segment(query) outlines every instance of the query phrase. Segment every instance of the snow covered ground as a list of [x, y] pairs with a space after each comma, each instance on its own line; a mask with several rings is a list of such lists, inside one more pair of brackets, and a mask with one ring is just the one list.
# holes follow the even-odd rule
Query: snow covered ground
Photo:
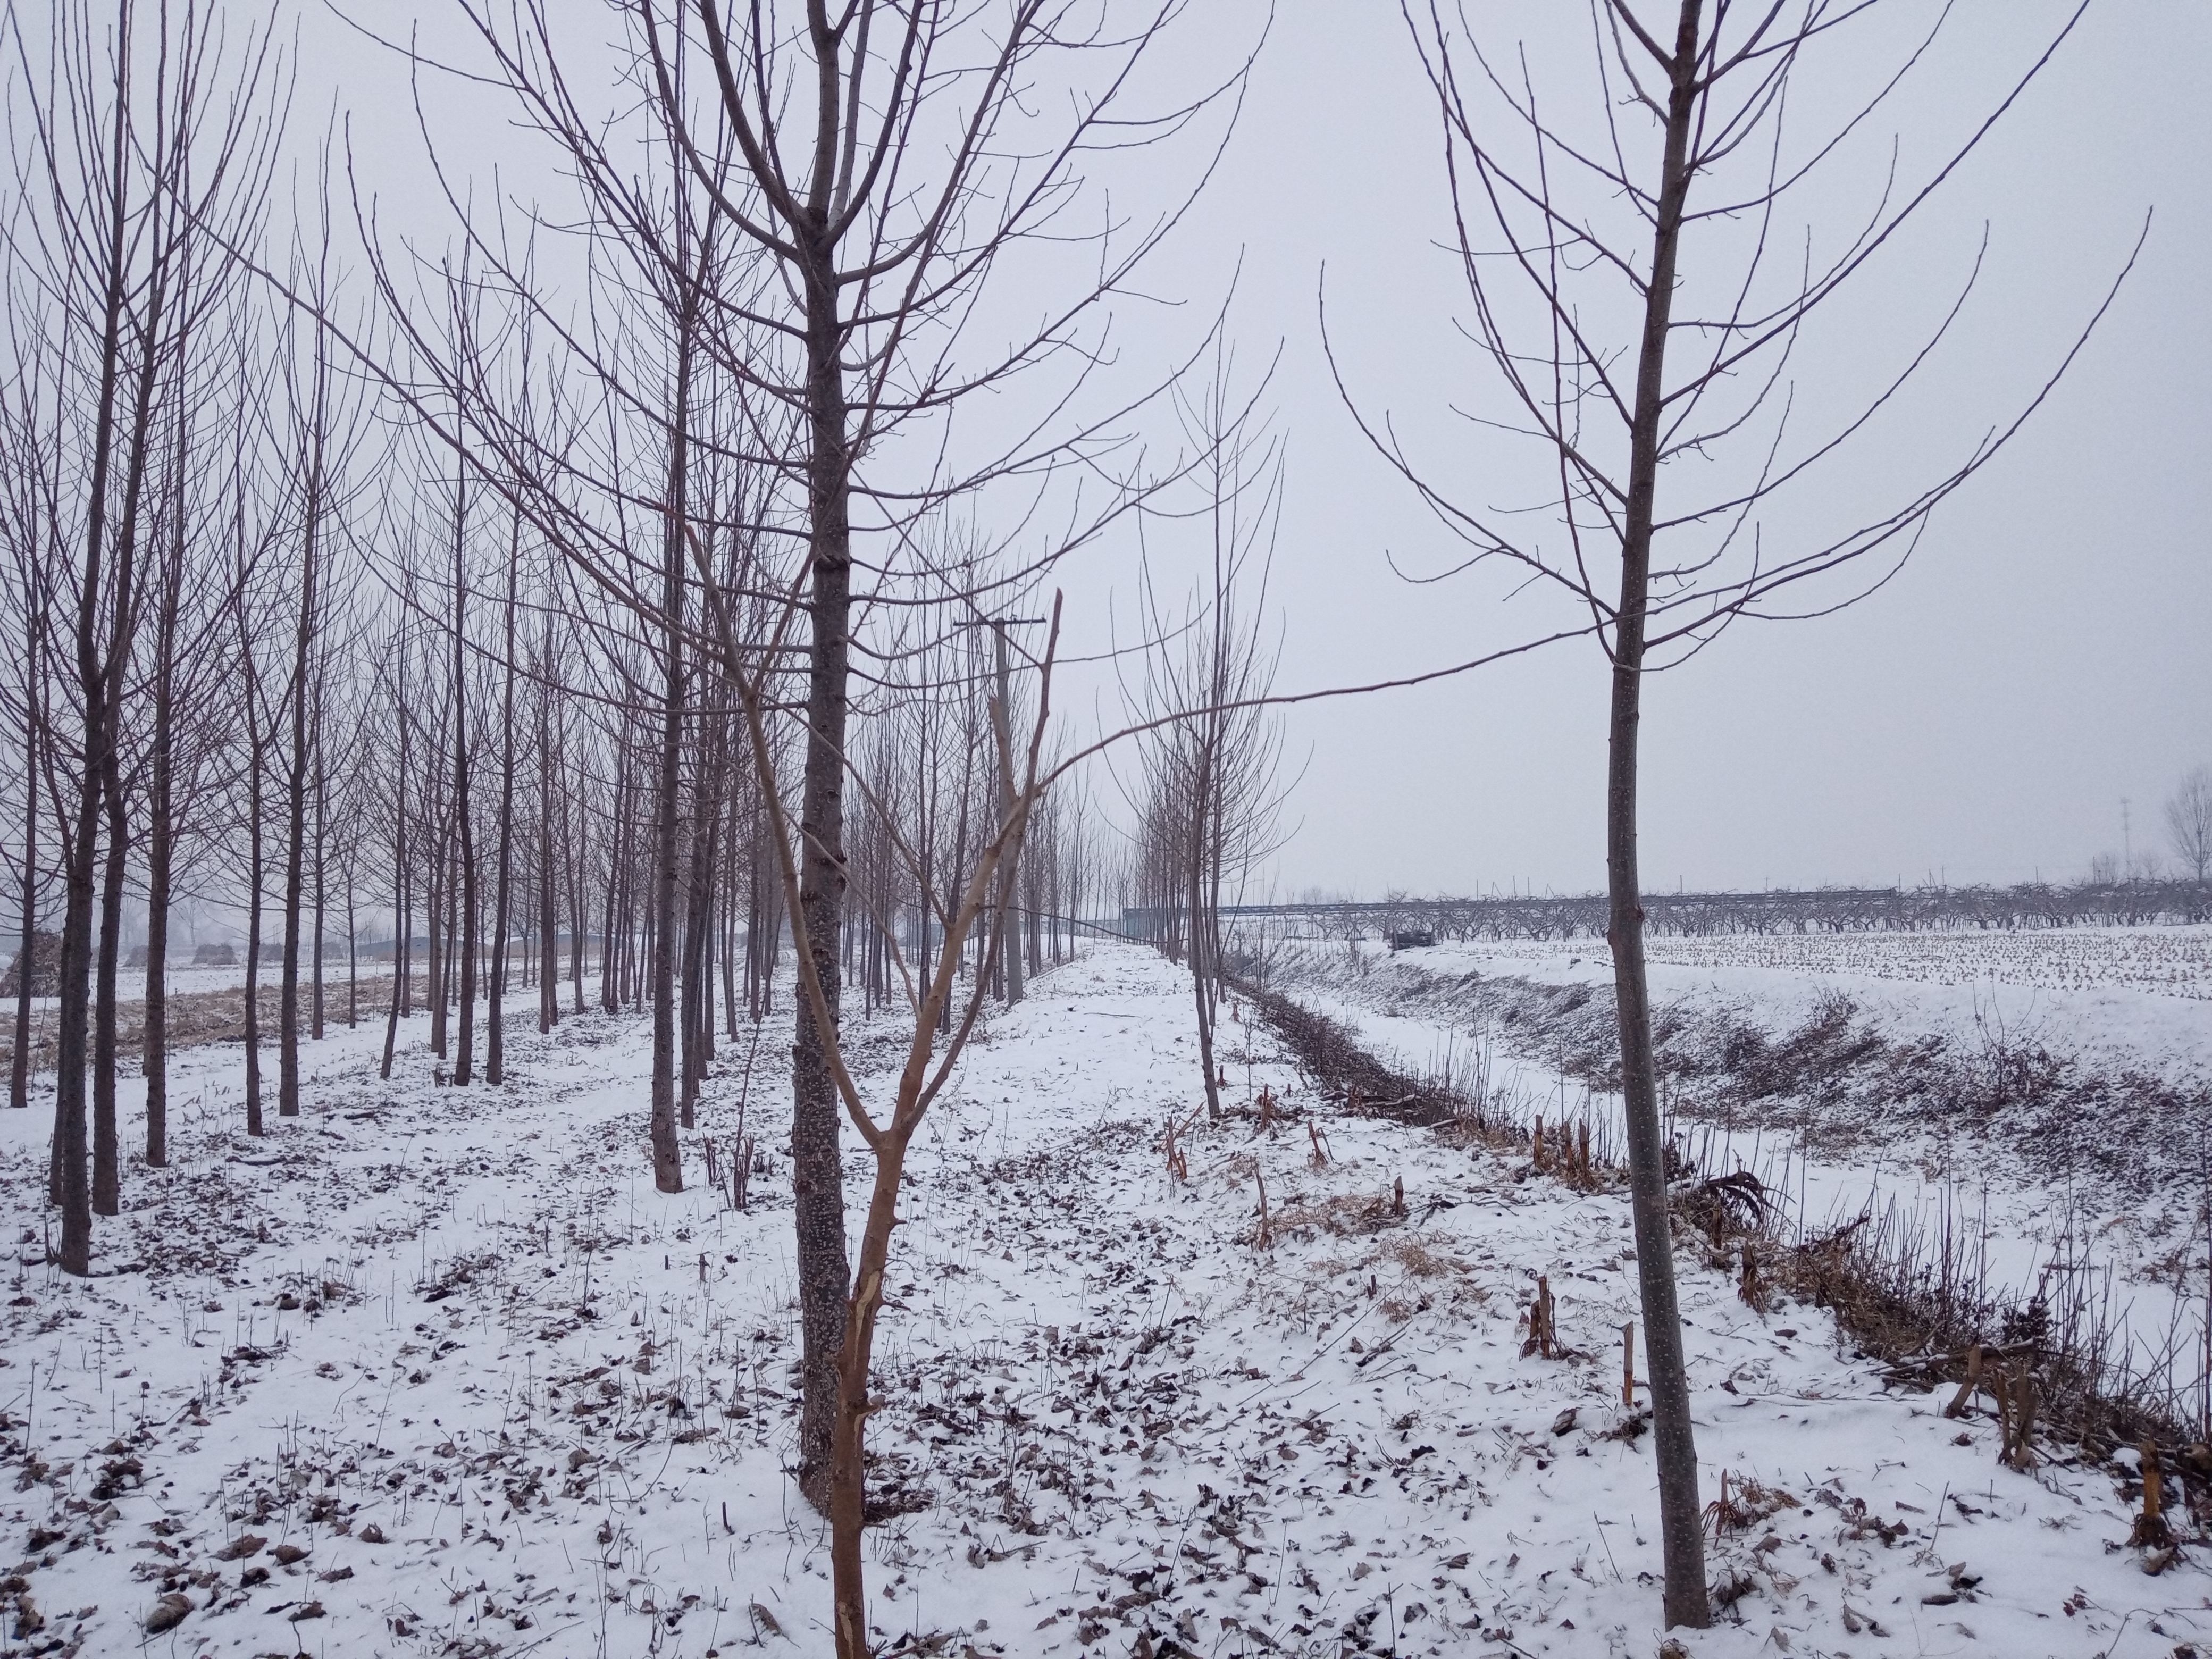
[[[1680, 1125], [1717, 1169], [1742, 1164], [1789, 1195], [1805, 1229], [1831, 1228], [1869, 1210], [1899, 1230], [1961, 1237], [2001, 1296], [2067, 1297], [2112, 1328], [2113, 1347], [2193, 1397], [2203, 1371], [2212, 1226], [2202, 1132], [2181, 1124], [2169, 1137], [2181, 1155], [2139, 1159], [2118, 1182], [2095, 1167], [2098, 1139], [2136, 1132], [2096, 1119], [2093, 1103], [2027, 1133], [1973, 1112], [1856, 1117], [1847, 1133], [1808, 1137], [1772, 1125], [1705, 1130], [1686, 1109]], [[1937, 1039], [1956, 1052], [1999, 1047], [2051, 1053], [2083, 1075], [2152, 1077], [2195, 1104], [2200, 1125], [2212, 1081], [2212, 928], [2178, 927], [1998, 933], [1743, 936], [1650, 940], [1654, 1005], [1693, 1018], [1756, 1030], [1779, 1042], [1828, 1008], [1847, 1008], [1857, 1030], [1894, 1045]], [[1418, 1074], [1460, 1066], [1487, 1043], [1492, 1086], [1523, 1115], [1589, 1116], [1619, 1145], [1619, 1099], [1570, 1085], [1516, 1050], [1514, 1030], [1464, 1018], [1455, 985], [1466, 973], [1589, 988], [1610, 1009], [1612, 964], [1600, 941], [1470, 941], [1390, 954], [1370, 944], [1293, 946], [1282, 969], [1297, 999], [1342, 1022], [1401, 1070]], [[1818, 1122], [1819, 1113], [1777, 1112]]]
[[[375, 1079], [371, 1025], [313, 1048], [304, 1114], [255, 1143], [240, 1133], [236, 1046], [180, 1056], [173, 1169], [127, 1171], [125, 1218], [102, 1226], [99, 1277], [78, 1284], [41, 1265], [46, 1113], [0, 1121], [0, 1177], [21, 1239], [0, 1340], [0, 1408], [17, 1485], [0, 1510], [12, 1651], [76, 1643], [83, 1654], [684, 1656], [828, 1651], [827, 1540], [790, 1483], [796, 1331], [778, 1035], [724, 1054], [685, 1161], [734, 1133], [740, 1093], [765, 1152], [749, 1215], [709, 1188], [656, 1194], [643, 1144], [647, 1024], [597, 1014], [513, 1035], [502, 1089], [434, 1089], [418, 1018], [391, 1085]], [[1110, 945], [1043, 977], [976, 1042], [917, 1146], [880, 1351], [874, 1496], [896, 1515], [870, 1530], [871, 1595], [887, 1646], [945, 1655], [1655, 1655], [1659, 1564], [1649, 1436], [1621, 1403], [1620, 1326], [1637, 1313], [1625, 1201], [1565, 1188], [1437, 1133], [1330, 1112], [1262, 1034], [1232, 1028], [1234, 1095], [1266, 1085], [1306, 1121], [1194, 1127], [1185, 1184], [1166, 1172], [1160, 1129], [1198, 1103], [1185, 982], [1148, 951]], [[2212, 1638], [2212, 1583], [2194, 1558], [2146, 1577], [2110, 1474], [2056, 1461], [2023, 1475], [1997, 1467], [1994, 1425], [1885, 1388], [1814, 1309], [1750, 1306], [1686, 1250], [1680, 1260], [1705, 1488], [1753, 1517], [1711, 1546], [1726, 1621], [1680, 1639], [1687, 1654], [2162, 1656]], [[1540, 1273], [1549, 1279], [1570, 1358], [1522, 1357], [1523, 1312]], [[147, 1636], [164, 1595], [181, 1619]]]
[[[166, 994], [174, 999], [213, 993], [242, 991], [246, 975], [241, 953], [240, 963], [221, 966], [194, 966], [184, 962], [172, 962], [164, 976]], [[392, 979], [390, 965], [363, 959], [359, 965], [358, 981], [364, 1010], [373, 1004], [380, 1010], [388, 997]], [[325, 1003], [343, 1012], [349, 981], [347, 961], [342, 953], [324, 959]], [[147, 970], [141, 965], [118, 970], [118, 1001], [126, 1005], [143, 1000]], [[258, 988], [272, 995], [280, 983], [282, 963], [281, 946], [265, 945], [258, 970]], [[40, 997], [33, 999], [33, 1013], [50, 1018], [58, 1012], [58, 998]], [[303, 990], [310, 982], [313, 962], [303, 960], [301, 971]], [[5, 1006], [11, 1014], [14, 1004], [11, 997]]]
[[[1655, 1000], [1692, 999], [1741, 1008], [1778, 1031], [1802, 1020], [1826, 999], [1846, 995], [1871, 1019], [1900, 1036], [1968, 1034], [1981, 1027], [2177, 1077], [2212, 1071], [2212, 926], [2165, 927], [1649, 938], [1647, 953]], [[1403, 952], [1399, 960], [1434, 970], [1519, 975], [1547, 983], [1611, 985], [1611, 961], [1601, 939], [1469, 941]], [[1344, 956], [1346, 968], [1390, 956], [1370, 941], [1352, 951], [1341, 944], [1310, 956]]]

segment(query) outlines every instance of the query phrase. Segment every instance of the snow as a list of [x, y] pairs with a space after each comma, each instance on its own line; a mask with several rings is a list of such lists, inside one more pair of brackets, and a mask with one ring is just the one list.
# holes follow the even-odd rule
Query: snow
[[[0, 1526], [46, 1628], [91, 1654], [662, 1655], [829, 1650], [827, 1537], [787, 1480], [796, 1416], [786, 1086], [726, 1050], [684, 1155], [696, 1178], [706, 1134], [727, 1144], [741, 1095], [767, 1159], [746, 1215], [711, 1188], [654, 1192], [643, 1136], [649, 1024], [599, 1013], [511, 1032], [502, 1088], [437, 1089], [417, 1018], [389, 1085], [374, 1075], [380, 1024], [313, 1046], [302, 1115], [256, 1143], [240, 1133], [236, 1044], [179, 1056], [173, 1169], [126, 1172], [126, 1216], [101, 1224], [98, 1277], [73, 1282], [40, 1263], [46, 1112], [0, 1122], [0, 1170], [23, 1239], [0, 1343], [6, 1435], [35, 1458]], [[870, 1600], [887, 1644], [912, 1635], [950, 1655], [1151, 1652], [1653, 1655], [1660, 1639], [1651, 1442], [1620, 1404], [1620, 1326], [1637, 1314], [1625, 1198], [1566, 1188], [1448, 1135], [1342, 1114], [1318, 1100], [1265, 1033], [1230, 1026], [1232, 1117], [1188, 1131], [1187, 1184], [1165, 1170], [1162, 1127], [1200, 1103], [1186, 981], [1149, 951], [1110, 945], [1034, 981], [1029, 1000], [988, 1025], [917, 1141], [880, 1346], [872, 1486], [908, 1510], [869, 1530]], [[2110, 1474], [2057, 1460], [2024, 1475], [1997, 1467], [1993, 1423], [1884, 1386], [1815, 1309], [1746, 1306], [1725, 1270], [1679, 1253], [1705, 1495], [1769, 1493], [1770, 1515], [1711, 1544], [1711, 1582], [1743, 1586], [1720, 1627], [1679, 1635], [1691, 1656], [2158, 1653], [2212, 1635], [2212, 1583], [2194, 1560], [2146, 1577]], [[1571, 1358], [1522, 1357], [1522, 1309], [1545, 1273]], [[1330, 1159], [1317, 1168], [1304, 1120], [1261, 1133], [1242, 1105], [1264, 1085], [1320, 1130]], [[166, 1633], [141, 1633], [167, 1585], [193, 1605]], [[889, 1027], [855, 1030], [856, 1060], [889, 1066]], [[854, 1225], [866, 1155], [848, 1157]], [[1257, 1237], [1264, 1180], [1273, 1242]]]
[[[2100, 1060], [2131, 1064], [2169, 1078], [2203, 1077], [2212, 1059], [2212, 925], [2149, 927], [1709, 936], [1649, 936], [1646, 948], [1653, 997], [1661, 1001], [1689, 999], [1753, 1012], [1776, 1032], [1805, 1020], [1826, 998], [1848, 996], [1871, 1020], [1899, 1036], [1963, 1034], [1982, 1023]], [[1406, 963], [1431, 969], [1520, 975], [1545, 983], [1610, 985], [1613, 967], [1601, 939], [1455, 942], [1401, 953]], [[1343, 946], [1311, 956], [1348, 955]], [[1366, 961], [1378, 954], [1372, 945], [1360, 947]]]
[[[1866, 1120], [1855, 1135], [1826, 1134], [1814, 1149], [1787, 1130], [1714, 1128], [1682, 1118], [1711, 1168], [1746, 1166], [1789, 1197], [1799, 1226], [1817, 1232], [1869, 1212], [1895, 1231], [1961, 1237], [2001, 1299], [2066, 1298], [2111, 1328], [2107, 1351], [2196, 1400], [2204, 1367], [2208, 1219], [2202, 1157], [2162, 1168], [2148, 1158], [2135, 1170], [2156, 1178], [2113, 1183], [2077, 1165], [2075, 1146], [2116, 1131], [2085, 1115], [2064, 1125], [2065, 1142], [1996, 1134], [2002, 1127], [1955, 1118], [1936, 1127]], [[1934, 1036], [1972, 1048], [1991, 1038], [2045, 1048], [2093, 1073], [2158, 1075], [2200, 1101], [2212, 1100], [2212, 1003], [2174, 988], [2174, 963], [2212, 959], [2212, 928], [1652, 938], [1654, 1003], [1751, 1026], [1778, 1039], [1839, 996], [1848, 1000], [1862, 1028], [1894, 1043]], [[1456, 1009], [1453, 986], [1468, 971], [1590, 987], [1610, 998], [1611, 958], [1586, 940], [1457, 943], [1389, 954], [1346, 945], [1293, 946], [1281, 965], [1300, 1000], [1344, 1024], [1400, 1070], [1418, 1075], [1459, 1066], [1486, 1044], [1494, 1098], [1520, 1117], [1589, 1118], [1600, 1139], [1621, 1144], [1619, 1098], [1574, 1085], [1513, 1051], [1509, 1028], [1472, 1030]]]

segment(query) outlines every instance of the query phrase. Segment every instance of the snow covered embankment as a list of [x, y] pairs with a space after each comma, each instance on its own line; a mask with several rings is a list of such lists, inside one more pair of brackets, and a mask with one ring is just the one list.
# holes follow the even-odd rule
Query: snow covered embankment
[[[1741, 1159], [1786, 1190], [1802, 1226], [1827, 1229], [1867, 1211], [1932, 1253], [1948, 1236], [2000, 1299], [2044, 1299], [2081, 1324], [2108, 1327], [2108, 1349], [2196, 1401], [2203, 1374], [2211, 1230], [2206, 1147], [2212, 1145], [2212, 1006], [2186, 968], [2212, 943], [2212, 930], [2177, 928], [2082, 939], [2059, 933], [1955, 940], [1932, 954], [1922, 936], [1662, 940], [1654, 948], [1685, 960], [1654, 966], [1655, 1030], [1665, 1100], [1713, 1168]], [[1306, 945], [1291, 952], [1279, 975], [1297, 997], [1348, 1024], [1409, 1072], [1485, 1057], [1503, 1109], [1592, 1116], [1619, 1141], [1610, 966], [1601, 948], [1580, 943], [1450, 945], [1386, 956], [1370, 947]], [[1953, 982], [1976, 963], [1992, 969], [1989, 981]], [[2051, 987], [2022, 985], [2040, 963]], [[1726, 949], [1741, 947], [1750, 961], [1728, 967]]]

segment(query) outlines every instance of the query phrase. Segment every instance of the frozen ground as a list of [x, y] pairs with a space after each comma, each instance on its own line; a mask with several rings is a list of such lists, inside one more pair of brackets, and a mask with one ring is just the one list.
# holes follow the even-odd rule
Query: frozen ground
[[[770, 1153], [745, 1216], [708, 1189], [658, 1196], [644, 1158], [645, 1023], [595, 1015], [514, 1037], [504, 1089], [433, 1089], [418, 1018], [392, 1084], [375, 1080], [369, 1027], [312, 1050], [307, 1112], [258, 1143], [238, 1134], [238, 1049], [216, 1046], [182, 1057], [176, 1167], [127, 1172], [125, 1218], [103, 1225], [100, 1277], [76, 1284], [42, 1266], [43, 1112], [0, 1123], [0, 1176], [22, 1238], [0, 1342], [0, 1407], [19, 1484], [0, 1510], [16, 1651], [72, 1642], [85, 1654], [686, 1656], [828, 1651], [825, 1540], [786, 1478], [794, 1416], [787, 1164]], [[1185, 985], [1153, 955], [1111, 946], [1045, 977], [976, 1044], [918, 1145], [881, 1350], [875, 1496], [897, 1515], [870, 1531], [871, 1590], [885, 1644], [944, 1655], [1655, 1655], [1658, 1563], [1649, 1437], [1620, 1405], [1620, 1326], [1635, 1314], [1626, 1206], [1615, 1194], [1576, 1194], [1431, 1133], [1325, 1112], [1263, 1036], [1231, 1068], [1310, 1113], [1329, 1160], [1298, 1121], [1261, 1134], [1249, 1115], [1191, 1131], [1188, 1184], [1168, 1178], [1159, 1129], [1196, 1102]], [[1992, 1424], [1944, 1419], [1927, 1396], [1887, 1391], [1810, 1308], [1752, 1308], [1685, 1252], [1683, 1288], [1706, 1496], [1725, 1472], [1755, 1519], [1711, 1547], [1729, 1622], [1683, 1641], [1689, 1654], [2160, 1656], [2212, 1634], [2212, 1583], [2194, 1560], [2146, 1577], [2110, 1475], [2055, 1461], [2025, 1476], [1997, 1468]], [[1545, 1273], [1571, 1358], [1522, 1357], [1522, 1310]], [[763, 1147], [780, 1147], [787, 1121], [768, 1034], [748, 1106]], [[730, 1137], [745, 1071], [743, 1048], [719, 1064], [700, 1133]], [[191, 1602], [173, 1629], [141, 1633], [165, 1592]], [[1273, 1240], [1256, 1237], [1264, 1179]]]

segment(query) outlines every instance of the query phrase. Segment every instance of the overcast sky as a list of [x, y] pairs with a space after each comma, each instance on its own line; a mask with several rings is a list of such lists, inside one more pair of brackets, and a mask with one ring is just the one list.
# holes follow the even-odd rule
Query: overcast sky
[[[1649, 690], [1644, 725], [1644, 870], [1652, 887], [2074, 876], [2122, 840], [2122, 799], [2133, 801], [2136, 851], [2160, 846], [2159, 804], [2187, 767], [2212, 761], [2211, 348], [2204, 275], [2212, 250], [2211, 133], [2200, 72], [2212, 55], [2212, 11], [2199, 6], [2104, 0], [1937, 204], [1794, 368], [1808, 394], [1898, 362], [1948, 300], [1987, 227], [1985, 272], [1965, 317], [1903, 415], [1850, 453], [1801, 513], [1909, 491], [2030, 394], [2091, 313], [2154, 208], [2144, 256], [2075, 371], [2010, 450], [1940, 512], [1906, 570], [1861, 607], [1818, 622], [1743, 626]], [[1323, 274], [1337, 357], [1365, 411], [1390, 419], [1438, 482], [1477, 503], [1505, 472], [1494, 440], [1450, 413], [1475, 394], [1480, 365], [1452, 331], [1468, 310], [1453, 258], [1436, 112], [1396, 6], [1371, 0], [1281, 0], [1224, 166], [1146, 285], [1179, 307], [1132, 307], [1115, 329], [1133, 356], [1170, 353], [1240, 270], [1232, 325], [1247, 362], [1283, 351], [1272, 400], [1290, 460], [1273, 579], [1285, 690], [1384, 677], [1460, 660], [1555, 624], [1557, 611], [1479, 579], [1413, 587], [1391, 571], [1438, 569], [1454, 556], [1435, 522], [1366, 446], [1326, 372], [1317, 317]], [[1582, 641], [1427, 689], [1291, 710], [1285, 717], [1296, 834], [1275, 872], [1281, 888], [1464, 892], [1514, 882], [1574, 890], [1601, 886], [1606, 670], [1595, 646]], [[1893, 133], [1907, 173], [1921, 170], [2002, 95], [2069, 9], [2033, 0], [1960, 0], [1949, 29], [1856, 165], [1884, 163]], [[335, 82], [341, 101], [376, 118], [378, 173], [392, 189], [410, 166], [391, 64], [321, 24], [309, 28], [303, 83]], [[1582, 7], [1469, 5], [1485, 45], [1508, 58], [1525, 31], [1540, 70], [1588, 48]], [[1177, 42], [1186, 64], [1249, 45], [1259, 12], [1237, 0], [1203, 0]], [[1802, 94], [1812, 116], [1893, 54], [1900, 35], [1882, 31], [1816, 64], [1838, 82]], [[1103, 569], [1073, 585], [1095, 610], [1128, 594], [1126, 569]], [[438, 119], [481, 121], [448, 87]], [[1929, 8], [1892, 5], [1895, 22], [1924, 24]]]

